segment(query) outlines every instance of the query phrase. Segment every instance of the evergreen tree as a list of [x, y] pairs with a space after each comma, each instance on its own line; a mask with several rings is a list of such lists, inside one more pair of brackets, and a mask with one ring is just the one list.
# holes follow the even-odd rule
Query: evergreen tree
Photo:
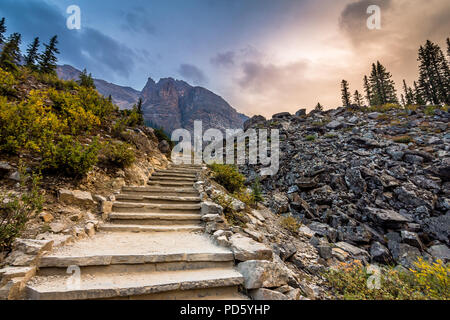
[[77, 81], [79, 85], [87, 88], [91, 88], [96, 89], [96, 87], [91, 73], [88, 74], [86, 68], [80, 73], [79, 80]]
[[15, 71], [20, 62], [21, 58], [20, 46], [21, 40], [21, 35], [18, 33], [13, 33], [8, 39], [4, 46], [0, 56], [0, 66], [5, 69], [9, 71]]
[[415, 104], [418, 105], [424, 105], [425, 103], [423, 97], [419, 88], [416, 81], [415, 80], [413, 84], [414, 88], [414, 96]]
[[402, 94], [404, 100], [405, 100], [403, 104], [406, 105], [413, 105], [414, 103], [414, 95], [412, 89], [409, 87], [407, 85], [405, 80], [403, 80], [403, 86], [404, 94]]
[[405, 98], [403, 94], [403, 92], [400, 96], [401, 100], [399, 101], [401, 101], [401, 105], [404, 106], [406, 106], [406, 103]]
[[446, 39], [447, 47], [447, 57], [450, 61], [450, 38], [448, 38]]
[[443, 53], [439, 46], [428, 40], [427, 43], [419, 48], [419, 55], [418, 59], [419, 63], [419, 75], [418, 86], [420, 93], [426, 102], [429, 102], [435, 105], [443, 103], [450, 104], [450, 80], [449, 76], [450, 74], [448, 62], [445, 58]]
[[365, 97], [367, 102], [369, 106], [372, 106], [372, 97], [371, 88], [368, 79], [368, 78], [365, 74], [364, 79], [364, 90], [366, 95]]
[[342, 101], [344, 106], [349, 107], [350, 105], [350, 98], [349, 85], [347, 81], [346, 80], [342, 80], [341, 85], [341, 93]]
[[362, 97], [358, 90], [356, 90], [353, 97], [354, 98], [354, 102], [358, 107], [362, 107]]
[[378, 60], [377, 63], [372, 63], [372, 69], [369, 80], [369, 84], [371, 95], [371, 105], [382, 105], [388, 103], [398, 103], [394, 81], [392, 80], [392, 76]]
[[5, 18], [3, 17], [0, 21], [0, 45], [4, 43], [5, 41], [5, 37], [4, 35], [7, 29], [6, 26], [5, 22]]
[[27, 55], [25, 58], [25, 62], [26, 66], [32, 69], [37, 69], [36, 62], [39, 56], [38, 51], [40, 44], [39, 38], [37, 37], [36, 37], [33, 42], [33, 43], [29, 45], [27, 51]]
[[316, 105], [314, 110], [320, 112], [324, 111], [323, 110], [323, 106], [319, 103]]
[[143, 103], [142, 98], [139, 98], [137, 106], [137, 111], [139, 115], [140, 119], [139, 120], [139, 125], [144, 125], [144, 118], [142, 105]]
[[40, 56], [39, 68], [40, 72], [45, 73], [55, 73], [57, 59], [56, 54], [59, 54], [59, 51], [56, 46], [58, 43], [57, 37], [55, 34], [50, 40], [49, 44], [44, 44], [45, 48], [45, 49], [44, 53]]

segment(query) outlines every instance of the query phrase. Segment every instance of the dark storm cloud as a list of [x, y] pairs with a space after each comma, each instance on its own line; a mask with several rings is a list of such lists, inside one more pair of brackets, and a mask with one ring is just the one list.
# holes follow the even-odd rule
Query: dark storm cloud
[[206, 77], [203, 72], [202, 70], [195, 66], [190, 64], [181, 64], [178, 70], [179, 74], [187, 80], [192, 82], [197, 85], [201, 84], [205, 84], [207, 81]]
[[136, 55], [132, 50], [118, 42], [112, 38], [92, 28], [82, 26], [82, 30], [70, 30], [66, 28], [66, 16], [64, 12], [53, 6], [45, 2], [33, 0], [22, 1], [14, 0], [1, 0], [0, 15], [6, 17], [10, 33], [16, 31], [22, 33], [25, 42], [30, 42], [33, 37], [39, 36], [43, 42], [47, 42], [50, 37], [56, 34], [59, 40], [60, 58], [67, 62], [79, 68], [86, 68], [94, 74], [100, 73], [104, 76], [121, 76], [128, 77], [131, 73], [134, 67], [134, 62]]
[[155, 34], [156, 30], [155, 26], [150, 22], [145, 8], [139, 7], [141, 8], [136, 8], [131, 12], [125, 13], [125, 23], [123, 27], [125, 30], [130, 31], [137, 33], [144, 33], [148, 34], [153, 35]]
[[227, 67], [233, 66], [235, 63], [235, 53], [232, 51], [227, 51], [229, 52], [219, 53], [214, 57], [210, 59], [210, 61], [213, 65]]
[[342, 30], [348, 34], [353, 41], [357, 43], [361, 43], [362, 41], [372, 39], [366, 36], [369, 34], [372, 36], [377, 33], [367, 28], [367, 20], [369, 16], [367, 12], [368, 7], [372, 5], [377, 5], [381, 8], [381, 13], [382, 29], [384, 20], [383, 17], [386, 17], [386, 11], [390, 8], [391, 4], [391, 0], [360, 0], [349, 4], [345, 7], [341, 14], [339, 21], [339, 25]]

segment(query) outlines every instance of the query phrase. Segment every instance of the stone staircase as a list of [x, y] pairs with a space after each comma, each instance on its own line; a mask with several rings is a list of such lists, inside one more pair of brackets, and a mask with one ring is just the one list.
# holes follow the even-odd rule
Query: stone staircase
[[124, 187], [121, 194], [117, 196], [108, 222], [100, 226], [100, 231], [93, 238], [85, 239], [61, 248], [42, 258], [37, 275], [27, 285], [26, 291], [27, 299], [45, 300], [60, 299], [222, 299], [230, 300], [246, 298], [238, 294], [238, 287], [243, 284], [243, 276], [235, 270], [233, 253], [226, 248], [218, 247], [202, 231], [199, 193], [192, 187], [202, 166], [186, 165], [179, 165], [154, 173], [145, 187]]

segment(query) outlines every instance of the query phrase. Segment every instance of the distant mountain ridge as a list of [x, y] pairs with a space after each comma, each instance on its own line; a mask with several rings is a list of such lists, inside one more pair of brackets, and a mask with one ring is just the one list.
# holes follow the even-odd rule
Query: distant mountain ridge
[[[246, 115], [239, 113], [221, 97], [214, 93], [202, 87], [194, 87], [184, 81], [178, 80], [171, 78], [162, 78], [156, 83], [153, 79], [149, 78], [146, 85], [141, 92], [129, 87], [120, 86], [100, 79], [93, 79], [99, 93], [106, 97], [111, 96], [114, 103], [118, 105], [121, 109], [130, 109], [142, 97], [143, 103], [144, 118], [147, 122], [157, 126], [162, 127], [168, 132], [181, 128], [193, 130], [193, 125], [195, 120], [201, 120], [203, 124], [203, 131], [211, 128], [215, 128], [223, 130], [231, 128], [242, 128], [244, 123], [248, 118]], [[78, 80], [81, 71], [69, 65], [64, 65], [57, 68], [58, 77], [64, 80]]]
[[[117, 85], [100, 79], [93, 79], [98, 91], [104, 96], [108, 97], [111, 95], [113, 102], [117, 105], [122, 109], [129, 109], [133, 107], [133, 105], [137, 103], [140, 95], [140, 92], [130, 87], [126, 87]], [[81, 73], [81, 71], [69, 65], [57, 66], [57, 73], [59, 78], [63, 80], [78, 80]]]

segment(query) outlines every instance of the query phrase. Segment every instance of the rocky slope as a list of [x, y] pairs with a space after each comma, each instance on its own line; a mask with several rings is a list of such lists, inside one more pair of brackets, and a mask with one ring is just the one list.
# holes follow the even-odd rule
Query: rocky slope
[[[369, 111], [346, 108], [307, 114], [301, 109], [295, 116], [285, 113], [274, 115], [272, 119], [267, 121], [262, 117], [254, 117], [245, 124], [245, 128], [256, 127], [276, 128], [280, 130], [280, 169], [274, 177], [263, 177], [261, 183], [265, 193], [266, 205], [279, 215], [291, 214], [304, 224], [299, 233], [311, 237], [310, 243], [314, 245], [327, 264], [356, 258], [368, 262], [398, 264], [408, 268], [416, 257], [450, 259], [450, 162], [449, 151], [450, 133], [448, 129], [449, 113], [439, 108], [419, 107], [414, 109], [387, 108]], [[246, 165], [240, 168], [250, 182], [255, 179], [260, 168], [256, 166]]]
[[203, 129], [215, 128], [223, 130], [229, 128], [242, 128], [244, 122], [247, 118], [245, 115], [237, 113], [223, 98], [204, 88], [200, 87], [192, 87], [186, 82], [169, 78], [161, 79], [157, 83], [149, 77], [148, 81], [141, 94], [143, 101], [144, 116], [146, 120], [163, 127], [166, 131], [170, 132], [179, 128], [185, 128], [189, 130], [193, 130], [194, 121], [199, 120], [203, 121]]

